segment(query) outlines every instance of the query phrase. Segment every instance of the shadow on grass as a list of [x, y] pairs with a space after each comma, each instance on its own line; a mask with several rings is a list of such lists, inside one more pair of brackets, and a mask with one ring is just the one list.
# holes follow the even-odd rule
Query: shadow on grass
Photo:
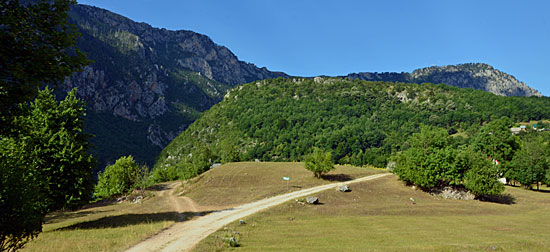
[[86, 210], [82, 211], [83, 210], [76, 212], [67, 212], [59, 211], [51, 213], [46, 216], [44, 220], [44, 224], [49, 224], [61, 222], [61, 221], [74, 218], [84, 217], [93, 214], [103, 213], [113, 211], [111, 210]]
[[323, 174], [325, 175], [321, 175], [321, 178], [325, 180], [332, 181], [336, 181], [341, 182], [348, 181], [353, 179], [350, 175], [344, 174]]
[[169, 189], [171, 189], [167, 186], [169, 185], [161, 184], [155, 184], [157, 185], [153, 185], [146, 188], [146, 190], [151, 191], [161, 191]]
[[511, 205], [516, 203], [515, 200], [515, 199], [512, 195], [508, 194], [503, 194], [499, 195], [488, 195], [480, 196], [479, 199], [480, 201], [496, 203], [500, 204], [504, 204]]
[[204, 212], [186, 212], [182, 213], [174, 212], [152, 213], [144, 214], [127, 214], [115, 216], [109, 216], [101, 218], [96, 220], [78, 223], [73, 225], [57, 229], [55, 230], [58, 231], [80, 229], [93, 229], [112, 228], [143, 224], [155, 222], [169, 221], [184, 222], [194, 217], [192, 216], [202, 216], [207, 214], [212, 211], [206, 211]]

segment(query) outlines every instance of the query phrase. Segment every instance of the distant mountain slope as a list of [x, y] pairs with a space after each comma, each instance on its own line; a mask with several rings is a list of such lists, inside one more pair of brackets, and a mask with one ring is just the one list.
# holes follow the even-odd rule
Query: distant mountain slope
[[206, 110], [219, 101], [228, 89], [236, 85], [266, 78], [287, 77], [284, 73], [272, 72], [241, 61], [227, 48], [217, 45], [207, 36], [188, 31], [172, 31], [154, 28], [144, 23], [138, 23], [119, 15], [99, 8], [83, 5], [74, 5], [69, 14], [71, 23], [75, 24], [82, 34], [77, 46], [94, 62], [83, 71], [75, 74], [63, 84], [62, 90], [67, 90], [78, 86], [78, 94], [87, 102], [88, 110], [87, 131], [97, 136], [91, 140], [95, 147], [94, 156], [99, 159], [101, 165], [113, 161], [121, 155], [133, 154], [137, 160], [151, 164], [156, 156], [174, 137], [196, 119], [202, 111]]
[[550, 117], [550, 97], [512, 97], [500, 96], [478, 90], [459, 88], [441, 84], [411, 84], [388, 82], [372, 82], [334, 78], [305, 78], [264, 80], [239, 86], [231, 90], [220, 103], [216, 104], [176, 138], [164, 149], [155, 165], [156, 169], [179, 169], [174, 174], [185, 174], [191, 176], [202, 168], [197, 166], [203, 160], [228, 162], [242, 160], [285, 161], [299, 161], [315, 147], [332, 152], [333, 161], [343, 164], [385, 166], [390, 154], [408, 148], [407, 137], [418, 130], [420, 123], [446, 129], [451, 134], [472, 135], [486, 122], [506, 115], [514, 121], [538, 120]]
[[415, 70], [411, 73], [353, 73], [346, 76], [352, 79], [357, 79], [373, 81], [396, 81], [412, 83], [442, 83], [453, 86], [464, 88], [472, 88], [487, 91], [498, 95], [509, 96], [541, 96], [541, 93], [534, 89], [519, 81], [513, 76], [498, 70], [487, 64], [479, 63], [468, 63], [466, 64], [428, 67]]
[[[223, 95], [234, 86], [259, 80], [290, 76], [280, 72], [273, 72], [239, 60], [228, 48], [215, 44], [209, 37], [190, 31], [176, 31], [154, 28], [144, 23], [138, 23], [120, 15], [98, 8], [85, 5], [74, 5], [69, 14], [70, 20], [83, 33], [77, 44], [94, 62], [83, 71], [75, 74], [64, 83], [61, 92], [78, 86], [78, 95], [87, 102], [88, 108], [86, 124], [86, 131], [95, 135], [91, 141], [95, 147], [93, 154], [100, 162], [99, 168], [123, 155], [132, 154], [139, 161], [152, 164], [155, 158], [170, 141], [199, 117], [201, 113], [220, 101]], [[352, 79], [412, 82], [432, 82], [480, 89], [503, 95], [541, 95], [513, 77], [484, 64], [466, 64], [457, 66], [433, 67], [417, 70], [412, 73], [361, 73], [347, 75]]]

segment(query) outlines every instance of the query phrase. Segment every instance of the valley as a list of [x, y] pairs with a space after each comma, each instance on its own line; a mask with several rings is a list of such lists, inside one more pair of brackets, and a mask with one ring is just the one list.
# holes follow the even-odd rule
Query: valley
[[[175, 1], [134, 3], [127, 0], [97, 3], [108, 9], [88, 5], [94, 0], [0, 0], [0, 239], [0, 251], [12, 252], [79, 251], [412, 251], [546, 251], [550, 246], [550, 100], [539, 58], [545, 58], [544, 33], [537, 32], [547, 15], [514, 15], [514, 19], [494, 17], [494, 5], [462, 2], [450, 12], [409, 2], [391, 6], [356, 1], [351, 5], [284, 1], [190, 2]], [[530, 14], [546, 8], [498, 3], [516, 14], [518, 6], [528, 8]], [[126, 16], [115, 13], [122, 5]], [[449, 8], [455, 2], [440, 2]]]

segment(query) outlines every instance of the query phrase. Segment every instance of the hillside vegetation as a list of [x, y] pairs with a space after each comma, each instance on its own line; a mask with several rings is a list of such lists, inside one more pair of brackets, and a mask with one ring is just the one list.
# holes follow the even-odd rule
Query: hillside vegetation
[[264, 161], [299, 161], [315, 147], [332, 152], [333, 161], [341, 164], [348, 163], [358, 166], [368, 164], [380, 167], [385, 166], [390, 155], [409, 148], [408, 137], [418, 131], [421, 124], [442, 128], [452, 135], [459, 135], [455, 142], [469, 142], [468, 136], [473, 136], [484, 123], [505, 116], [516, 122], [550, 118], [550, 99], [545, 97], [506, 97], [471, 89], [462, 89], [445, 85], [377, 82], [318, 77], [314, 79], [280, 79], [259, 81], [241, 86], [231, 90], [220, 103], [215, 105], [185, 131], [177, 137], [164, 149], [155, 165], [160, 180], [178, 177], [191, 177], [208, 169], [208, 160], [215, 162], [226, 162], [258, 159]]

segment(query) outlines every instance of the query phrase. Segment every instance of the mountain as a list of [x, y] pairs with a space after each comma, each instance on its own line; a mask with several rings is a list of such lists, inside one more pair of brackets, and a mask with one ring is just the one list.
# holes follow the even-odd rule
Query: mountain
[[550, 97], [516, 97], [500, 96], [479, 90], [458, 88], [442, 84], [410, 84], [390, 82], [371, 82], [338, 78], [303, 78], [264, 80], [239, 86], [229, 91], [221, 102], [215, 105], [170, 143], [162, 152], [155, 166], [155, 175], [158, 180], [174, 179], [178, 176], [191, 177], [207, 169], [210, 160], [214, 162], [229, 162], [242, 160], [283, 161], [299, 161], [315, 147], [332, 152], [333, 161], [343, 164], [385, 166], [388, 158], [393, 153], [408, 148], [407, 138], [423, 124], [443, 128], [451, 134], [466, 136], [475, 134], [485, 122], [505, 116], [516, 122], [550, 118]]
[[69, 16], [69, 21], [77, 26], [82, 34], [76, 45], [94, 62], [82, 71], [67, 79], [60, 90], [65, 91], [77, 87], [79, 96], [87, 102], [88, 112], [86, 123], [86, 131], [96, 136], [91, 141], [95, 147], [93, 153], [101, 165], [116, 160], [119, 156], [131, 154], [139, 161], [152, 164], [156, 156], [171, 140], [196, 119], [201, 113], [220, 101], [228, 89], [240, 84], [268, 78], [289, 77], [283, 73], [273, 72], [239, 60], [228, 48], [216, 44], [207, 36], [184, 30], [176, 31], [154, 28], [147, 24], [135, 22], [129, 19], [103, 9], [80, 4], [72, 7]]
[[[216, 44], [207, 36], [185, 30], [173, 31], [151, 27], [147, 24], [135, 22], [123, 16], [98, 8], [85, 5], [74, 5], [69, 14], [69, 20], [83, 33], [77, 45], [93, 62], [82, 71], [68, 78], [59, 91], [59, 95], [77, 86], [79, 96], [87, 102], [86, 132], [96, 135], [91, 141], [94, 146], [92, 153], [99, 161], [100, 168], [124, 155], [132, 154], [136, 160], [151, 165], [162, 149], [175, 137], [213, 105], [219, 102], [227, 91], [240, 84], [281, 77], [290, 78], [286, 73], [273, 72], [239, 60], [228, 48]], [[411, 73], [360, 73], [347, 75], [349, 79], [392, 81], [419, 83], [426, 82], [438, 83], [484, 90], [501, 95], [528, 96], [541, 96], [538, 92], [518, 81], [512, 76], [497, 70], [486, 64], [465, 64], [456, 66], [432, 67], [416, 70]]]
[[479, 63], [467, 63], [467, 64], [440, 66], [433, 66], [415, 70], [411, 73], [353, 73], [346, 76], [351, 79], [356, 79], [374, 81], [396, 81], [410, 83], [441, 83], [462, 88], [468, 88], [479, 89], [499, 95], [508, 96], [542, 96], [540, 92], [519, 81], [513, 76], [498, 70], [487, 64]]

